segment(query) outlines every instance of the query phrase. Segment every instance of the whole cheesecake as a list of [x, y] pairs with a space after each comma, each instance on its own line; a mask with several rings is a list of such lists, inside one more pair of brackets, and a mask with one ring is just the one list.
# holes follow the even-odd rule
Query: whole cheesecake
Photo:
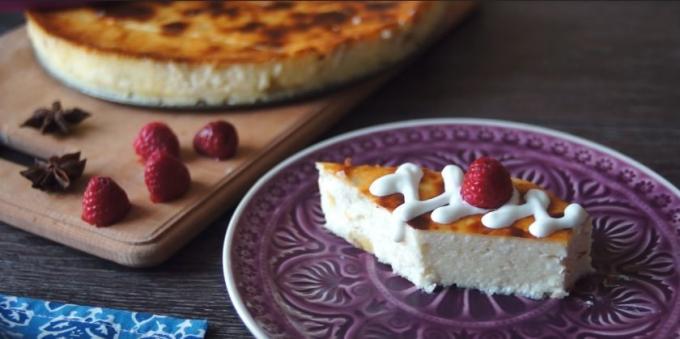
[[[449, 221], [434, 221], [437, 210], [421, 213], [417, 210], [406, 222], [395, 220], [394, 215], [404, 204], [404, 194], [377, 196], [372, 193], [376, 181], [399, 172], [401, 168], [368, 165], [354, 166], [336, 163], [317, 163], [321, 204], [326, 220], [325, 228], [355, 246], [373, 254], [379, 261], [390, 265], [395, 273], [402, 276], [424, 291], [431, 292], [438, 286], [456, 285], [465, 288], [474, 288], [490, 294], [513, 294], [536, 299], [545, 297], [560, 298], [568, 295], [569, 290], [580, 277], [592, 271], [590, 254], [592, 225], [584, 210], [576, 204], [569, 204], [534, 184], [517, 178], [512, 179], [515, 200], [496, 210], [483, 211], [465, 204], [453, 208], [468, 209], [468, 213]], [[425, 206], [441, 198], [447, 186], [452, 186], [440, 172], [423, 169], [421, 181], [414, 181], [413, 190]], [[543, 212], [532, 215], [517, 214], [538, 191], [544, 197]], [[483, 225], [489, 219], [504, 219], [498, 213], [512, 216], [505, 225], [500, 224], [493, 228]], [[538, 219], [545, 226], [566, 226], [545, 234], [533, 225]], [[565, 218], [571, 219], [571, 225], [566, 225]], [[395, 239], [395, 229], [400, 231]], [[396, 186], [404, 188], [403, 183]]]
[[72, 87], [94, 96], [125, 103], [153, 106], [236, 105], [271, 101], [315, 91], [366, 76], [406, 58], [442, 31], [446, 17], [447, 3], [422, 1], [402, 2], [356, 2], [334, 1], [313, 2], [169, 1], [131, 1], [103, 3], [66, 9], [30, 11], [26, 14], [29, 34], [36, 56], [49, 73]]

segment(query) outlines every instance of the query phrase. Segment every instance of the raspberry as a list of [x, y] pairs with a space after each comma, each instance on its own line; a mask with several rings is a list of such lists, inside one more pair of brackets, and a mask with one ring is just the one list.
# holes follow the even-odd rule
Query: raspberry
[[464, 200], [473, 206], [486, 209], [492, 209], [500, 207], [512, 197], [513, 187], [512, 181], [508, 172], [500, 162], [490, 157], [481, 157], [473, 162], [464, 176], [461, 190], [461, 194]]
[[164, 151], [178, 158], [180, 154], [179, 142], [177, 137], [174, 133], [166, 124], [159, 122], [152, 122], [145, 125], [140, 131], [134, 141], [134, 147], [137, 154], [145, 161], [156, 151]]
[[150, 198], [152, 202], [167, 202], [181, 197], [189, 188], [191, 180], [189, 172], [186, 166], [177, 158], [165, 152], [160, 151], [152, 154], [146, 162], [144, 175], [145, 183], [150, 193]]
[[124, 190], [109, 177], [101, 177], [95, 176], [90, 179], [86, 188], [82, 201], [82, 211], [81, 218], [88, 223], [99, 227], [111, 225], [122, 219], [127, 213], [131, 207], [128, 197]]
[[209, 123], [196, 133], [193, 143], [195, 149], [197, 153], [221, 160], [227, 159], [235, 155], [238, 144], [238, 136], [235, 127], [230, 123], [223, 121], [215, 121]]

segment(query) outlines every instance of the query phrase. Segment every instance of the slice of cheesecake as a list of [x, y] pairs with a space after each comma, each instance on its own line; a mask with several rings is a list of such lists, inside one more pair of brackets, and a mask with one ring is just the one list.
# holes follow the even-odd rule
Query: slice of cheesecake
[[[448, 223], [439, 223], [432, 220], [437, 213], [426, 212], [404, 222], [395, 217], [395, 212], [405, 201], [405, 195], [399, 193], [380, 196], [371, 193], [371, 186], [379, 179], [398, 172], [398, 168], [365, 165], [359, 166], [334, 163], [317, 163], [321, 204], [326, 220], [325, 228], [359, 248], [375, 255], [379, 261], [391, 265], [394, 272], [407, 279], [426, 292], [432, 292], [437, 285], [479, 289], [487, 293], [512, 294], [533, 298], [551, 297], [560, 298], [565, 296], [578, 278], [592, 270], [590, 262], [591, 222], [580, 206], [568, 203], [530, 182], [513, 178], [513, 199], [498, 210], [485, 210], [467, 206], [469, 213]], [[446, 182], [447, 171], [458, 169], [446, 167], [444, 174], [423, 168], [416, 193], [424, 204], [441, 199], [450, 182]], [[531, 202], [541, 205], [535, 197], [542, 194], [544, 212], [503, 223], [498, 220], [527, 209]], [[554, 226], [537, 232], [540, 222]], [[564, 219], [567, 214], [577, 224], [569, 225]], [[452, 203], [459, 193], [454, 191]]]

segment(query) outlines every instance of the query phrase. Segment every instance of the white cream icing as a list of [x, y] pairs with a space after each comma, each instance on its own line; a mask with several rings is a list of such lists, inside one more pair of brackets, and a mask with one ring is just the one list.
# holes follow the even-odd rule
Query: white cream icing
[[485, 214], [482, 218], [482, 224], [486, 227], [495, 229], [507, 227], [511, 225], [517, 220], [529, 216], [533, 216], [535, 220], [529, 227], [529, 233], [536, 237], [540, 238], [545, 237], [561, 229], [572, 228], [583, 223], [587, 217], [587, 212], [578, 204], [572, 203], [565, 208], [563, 217], [558, 218], [554, 218], [549, 215], [547, 211], [550, 201], [550, 197], [544, 191], [537, 189], [531, 189], [525, 193], [525, 203], [521, 205], [509, 205], [503, 206], [496, 210]]
[[393, 240], [398, 242], [403, 240], [405, 232], [406, 223], [419, 215], [432, 211], [431, 218], [434, 222], [446, 224], [470, 215], [483, 214], [482, 223], [485, 227], [496, 229], [507, 227], [513, 224], [516, 220], [533, 215], [536, 220], [529, 226], [529, 232], [534, 236], [540, 238], [548, 236], [557, 230], [576, 227], [585, 221], [587, 213], [579, 204], [571, 204], [566, 207], [563, 218], [552, 218], [547, 212], [550, 200], [547, 194], [542, 190], [532, 189], [525, 194], [525, 203], [519, 205], [519, 193], [514, 189], [511, 199], [501, 207], [493, 211], [472, 206], [463, 200], [460, 191], [463, 179], [463, 172], [458, 166], [448, 165], [441, 171], [444, 183], [444, 193], [427, 200], [419, 200], [418, 186], [423, 176], [422, 168], [409, 162], [398, 167], [395, 172], [376, 179], [369, 187], [369, 192], [376, 196], [385, 196], [401, 192], [404, 198], [404, 203], [396, 208], [393, 212], [395, 228], [393, 235]]

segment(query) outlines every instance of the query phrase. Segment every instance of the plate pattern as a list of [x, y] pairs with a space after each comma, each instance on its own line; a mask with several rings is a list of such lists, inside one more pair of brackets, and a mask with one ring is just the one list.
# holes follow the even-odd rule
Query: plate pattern
[[[680, 337], [678, 292], [679, 286], [680, 198], [670, 189], [627, 161], [581, 143], [536, 131], [504, 126], [450, 123], [397, 128], [360, 135], [322, 148], [285, 167], [259, 189], [245, 206], [237, 222], [231, 249], [232, 271], [238, 292], [258, 326], [270, 337], [453, 338], [485, 338], [550, 337], [590, 338], [604, 335], [623, 338], [644, 337], [653, 338]], [[565, 199], [580, 202], [594, 219], [593, 262], [596, 272], [580, 281], [570, 296], [561, 300], [534, 300], [512, 296], [488, 295], [472, 290], [456, 288], [439, 288], [432, 294], [422, 293], [407, 281], [391, 273], [390, 267], [376, 261], [373, 256], [355, 248], [324, 230], [314, 161], [341, 161], [350, 156], [355, 164], [368, 163], [396, 165], [409, 161], [438, 170], [450, 163], [465, 166], [481, 155], [491, 155], [501, 160], [514, 176], [537, 182]]]

